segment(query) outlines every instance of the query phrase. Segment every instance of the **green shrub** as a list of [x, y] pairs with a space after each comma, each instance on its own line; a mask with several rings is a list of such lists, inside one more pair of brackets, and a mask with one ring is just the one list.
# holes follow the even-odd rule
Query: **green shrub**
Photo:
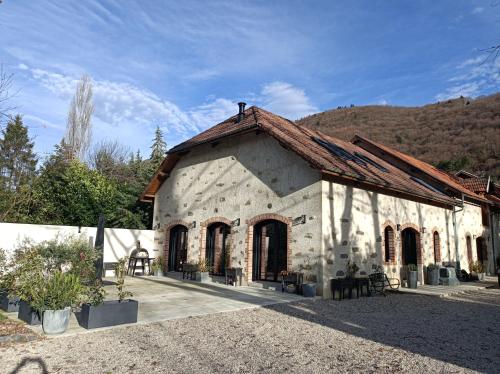
[[81, 284], [80, 279], [77, 275], [68, 273], [56, 272], [54, 274], [44, 279], [42, 282], [38, 283], [38, 288], [30, 303], [33, 308], [40, 311], [49, 310], [61, 310], [67, 307], [78, 305], [84, 293], [84, 286]]
[[476, 261], [470, 263], [470, 269], [472, 272], [479, 273], [484, 273], [484, 267], [482, 263], [478, 261]]

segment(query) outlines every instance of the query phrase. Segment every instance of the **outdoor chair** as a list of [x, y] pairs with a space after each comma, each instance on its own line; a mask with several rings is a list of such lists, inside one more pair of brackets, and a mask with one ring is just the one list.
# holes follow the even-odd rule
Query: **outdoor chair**
[[386, 296], [385, 291], [388, 288], [393, 289], [397, 289], [400, 287], [400, 283], [399, 279], [393, 278], [388, 278], [386, 274], [382, 272], [377, 272], [369, 275], [371, 291], [376, 294], [378, 293]]
[[198, 269], [198, 266], [195, 264], [191, 264], [185, 263], [183, 264], [182, 265], [182, 278], [184, 279], [195, 280], [196, 278], [196, 273]]

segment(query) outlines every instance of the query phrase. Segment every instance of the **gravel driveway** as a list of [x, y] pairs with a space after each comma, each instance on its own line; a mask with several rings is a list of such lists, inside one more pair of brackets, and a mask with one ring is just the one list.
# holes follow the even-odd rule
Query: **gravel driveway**
[[40, 373], [44, 367], [49, 373], [122, 373], [181, 372], [186, 373], [267, 372], [280, 373], [284, 371], [306, 373], [341, 372], [469, 372], [474, 371], [494, 373], [500, 372], [500, 289], [489, 289], [450, 298], [392, 294], [385, 298], [376, 297], [342, 301], [308, 300], [242, 311], [222, 313], [130, 327], [126, 327], [69, 337], [33, 342], [0, 349], [1, 372]]

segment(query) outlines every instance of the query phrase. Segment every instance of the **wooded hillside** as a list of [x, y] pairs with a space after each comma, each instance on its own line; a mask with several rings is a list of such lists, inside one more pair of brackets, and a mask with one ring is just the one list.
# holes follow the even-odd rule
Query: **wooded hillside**
[[422, 107], [369, 106], [341, 108], [316, 114], [301, 119], [296, 122], [344, 140], [349, 140], [357, 133], [423, 160], [448, 171], [455, 171], [465, 169], [481, 175], [491, 175], [498, 181], [500, 177], [500, 93], [475, 99], [462, 98], [426, 105]]

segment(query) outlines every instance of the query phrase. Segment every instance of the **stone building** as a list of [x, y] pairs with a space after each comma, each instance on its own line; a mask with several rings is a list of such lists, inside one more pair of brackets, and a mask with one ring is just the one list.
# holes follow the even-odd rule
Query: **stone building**
[[358, 136], [347, 142], [301, 127], [286, 119], [256, 107], [245, 108], [243, 103], [238, 114], [174, 147], [169, 152], [140, 198], [144, 201], [154, 201], [155, 244], [164, 251], [168, 271], [178, 271], [183, 263], [208, 259], [215, 274], [222, 274], [226, 266], [242, 267], [246, 282], [277, 281], [282, 270], [303, 271], [306, 281], [318, 283], [318, 293], [326, 297], [330, 296], [329, 279], [345, 276], [347, 261], [356, 262], [361, 275], [369, 274], [380, 264], [388, 274], [398, 278], [404, 276], [404, 266], [412, 263], [418, 265], [420, 282], [424, 281], [424, 267], [430, 263], [460, 262], [460, 266], [468, 270], [470, 261], [480, 260], [493, 272], [494, 256], [488, 211], [499, 208], [500, 204], [466, 186], [463, 178], [451, 176], [407, 155]]

